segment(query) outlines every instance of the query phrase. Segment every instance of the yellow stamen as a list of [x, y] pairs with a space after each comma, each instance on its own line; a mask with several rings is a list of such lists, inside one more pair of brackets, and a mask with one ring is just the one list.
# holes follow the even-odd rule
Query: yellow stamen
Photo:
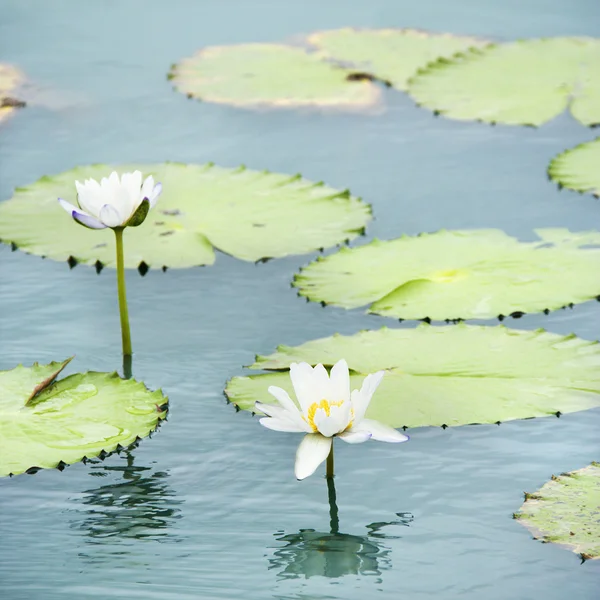
[[311, 405], [308, 410], [306, 417], [303, 416], [304, 420], [309, 424], [313, 432], [317, 432], [318, 428], [315, 423], [314, 420], [316, 412], [319, 408], [324, 410], [327, 416], [330, 416], [331, 406], [341, 406], [343, 403], [343, 401], [329, 401], [323, 398], [320, 402], [316, 402]]

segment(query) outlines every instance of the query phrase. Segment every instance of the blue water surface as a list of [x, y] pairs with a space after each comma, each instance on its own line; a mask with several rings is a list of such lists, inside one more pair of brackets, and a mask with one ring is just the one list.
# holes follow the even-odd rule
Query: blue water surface
[[[364, 328], [415, 326], [302, 301], [290, 287], [292, 274], [316, 255], [287, 258], [255, 266], [220, 254], [213, 267], [128, 274], [136, 378], [165, 391], [172, 402], [168, 422], [136, 449], [95, 462], [0, 480], [0, 596], [7, 600], [135, 599], [162, 600], [220, 599], [339, 600], [390, 598], [597, 600], [600, 593], [600, 561], [581, 564], [575, 553], [537, 541], [510, 516], [521, 505], [523, 491], [534, 491], [554, 473], [580, 468], [600, 457], [600, 411], [489, 426], [413, 429], [411, 442], [400, 446], [372, 443], [338, 449], [336, 482], [340, 533], [331, 535], [327, 485], [319, 474], [299, 483], [292, 477], [297, 436], [264, 430], [249, 414], [237, 412], [223, 400], [223, 384], [259, 353], [270, 353], [279, 342], [291, 345], [337, 332], [352, 333]], [[53, 0], [3, 0], [0, 6], [0, 60], [18, 65], [29, 77], [30, 105], [0, 127], [0, 201], [11, 198], [14, 188], [83, 163], [141, 161], [213, 162], [303, 175], [353, 192], [372, 204], [376, 218], [368, 229], [368, 239], [455, 228], [497, 227], [526, 241], [537, 227], [593, 228], [600, 220], [600, 206], [592, 197], [559, 190], [544, 175], [549, 160], [562, 150], [596, 137], [566, 114], [538, 129], [463, 123], [435, 118], [402, 94], [386, 91], [386, 111], [375, 115], [289, 111], [247, 111], [192, 101], [173, 91], [165, 76], [172, 63], [205, 45], [284, 40], [316, 30], [343, 26], [410, 27], [475, 35], [501, 41], [525, 37], [600, 34], [600, 3], [596, 0], [454, 0], [325, 0]], [[120, 369], [120, 338], [113, 273], [46, 261], [0, 247], [0, 369], [78, 354], [69, 371]], [[507, 326], [600, 338], [599, 303], [590, 302], [574, 308], [507, 321]]]

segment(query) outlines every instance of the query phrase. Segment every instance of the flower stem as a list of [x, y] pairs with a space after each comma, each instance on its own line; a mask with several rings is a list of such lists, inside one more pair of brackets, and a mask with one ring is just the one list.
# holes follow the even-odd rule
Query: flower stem
[[326, 467], [326, 475], [327, 479], [333, 479], [334, 475], [334, 457], [333, 438], [332, 441], [330, 452], [327, 458]]
[[127, 303], [124, 265], [123, 242], [123, 227], [116, 227], [114, 230], [116, 241], [117, 275], [118, 293], [122, 340], [123, 356], [132, 356], [130, 329]]
[[123, 378], [126, 379], [131, 379], [132, 377], [132, 355], [125, 355], [124, 353], [123, 358]]

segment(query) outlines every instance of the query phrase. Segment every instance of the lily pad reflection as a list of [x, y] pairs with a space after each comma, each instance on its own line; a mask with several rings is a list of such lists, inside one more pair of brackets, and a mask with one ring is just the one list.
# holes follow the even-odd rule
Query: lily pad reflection
[[88, 535], [91, 543], [102, 543], [107, 538], [114, 542], [130, 539], [151, 539], [165, 541], [170, 535], [169, 528], [175, 519], [181, 518], [179, 506], [183, 501], [175, 499], [175, 494], [168, 484], [168, 471], [153, 471], [151, 467], [134, 465], [134, 456], [127, 452], [125, 465], [98, 465], [92, 469], [90, 475], [98, 477], [105, 477], [117, 473], [122, 473], [122, 480], [84, 491], [81, 501], [84, 506], [85, 518], [74, 523], [74, 527]]

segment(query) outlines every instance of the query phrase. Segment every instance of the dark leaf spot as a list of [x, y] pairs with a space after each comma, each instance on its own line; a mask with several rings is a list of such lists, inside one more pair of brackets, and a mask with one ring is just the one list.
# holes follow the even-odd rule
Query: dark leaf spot
[[138, 270], [141, 276], [145, 276], [149, 270], [149, 266], [143, 261], [139, 264], [138, 269]]

